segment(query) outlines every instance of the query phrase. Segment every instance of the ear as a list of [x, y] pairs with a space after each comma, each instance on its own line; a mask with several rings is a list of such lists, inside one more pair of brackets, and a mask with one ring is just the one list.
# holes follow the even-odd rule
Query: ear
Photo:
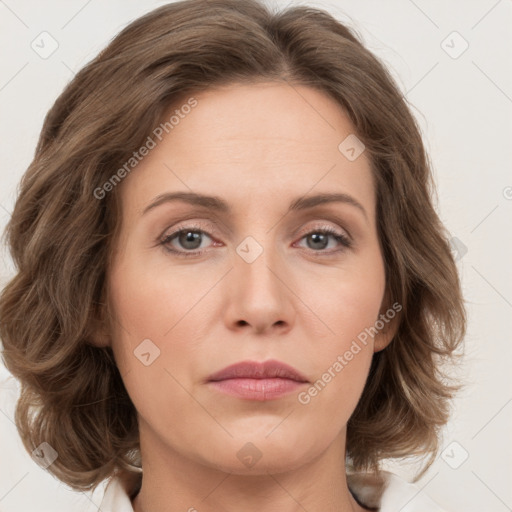
[[396, 301], [391, 304], [387, 290], [379, 313], [377, 320], [376, 318], [375, 326], [377, 329], [377, 333], [374, 338], [374, 352], [378, 352], [386, 348], [391, 343], [397, 332], [401, 317], [402, 305]]
[[87, 337], [87, 341], [89, 344], [100, 348], [110, 346], [111, 342], [110, 327], [106, 321], [104, 312], [105, 304], [100, 304], [99, 306], [90, 317], [90, 326]]

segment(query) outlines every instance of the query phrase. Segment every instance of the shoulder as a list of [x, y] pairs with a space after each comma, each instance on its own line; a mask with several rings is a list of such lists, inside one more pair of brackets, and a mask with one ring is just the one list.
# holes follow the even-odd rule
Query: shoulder
[[437, 504], [418, 486], [407, 481], [395, 474], [387, 471], [382, 471], [378, 474], [364, 473], [347, 473], [347, 482], [350, 489], [357, 499], [362, 505], [379, 512], [396, 512], [397, 509], [403, 512], [448, 512]]

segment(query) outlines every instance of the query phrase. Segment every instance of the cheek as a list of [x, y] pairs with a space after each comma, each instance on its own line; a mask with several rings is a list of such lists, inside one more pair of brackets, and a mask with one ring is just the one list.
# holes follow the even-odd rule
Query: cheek
[[333, 279], [320, 281], [323, 285], [311, 289], [312, 280], [308, 279], [306, 283], [314, 293], [309, 292], [308, 300], [320, 320], [322, 335], [315, 338], [322, 348], [313, 354], [316, 363], [316, 380], [297, 400], [304, 406], [316, 410], [318, 414], [328, 409], [333, 412], [326, 419], [333, 428], [346, 423], [357, 404], [365, 384], [373, 355], [373, 338], [375, 334], [385, 288], [385, 268], [377, 248], [369, 257], [353, 266], [343, 269]]
[[[165, 403], [166, 408], [179, 403], [181, 384], [187, 389], [197, 373], [197, 359], [202, 337], [209, 324], [202, 309], [204, 294], [218, 282], [218, 274], [205, 270], [204, 275], [179, 266], [169, 267], [164, 258], [157, 258], [154, 265], [136, 257], [133, 250], [131, 256], [118, 259], [109, 280], [111, 308], [116, 314], [112, 347], [116, 361], [127, 390], [140, 414], [155, 409], [157, 413], [164, 404], [158, 402], [164, 398], [168, 400], [168, 393], [159, 394], [157, 390], [166, 390], [170, 393], [179, 393], [170, 401]], [[190, 401], [185, 393], [182, 399]], [[124, 254], [131, 254], [128, 249]], [[148, 395], [153, 397], [149, 402]]]
[[[319, 321], [314, 321], [319, 327], [318, 333], [326, 342], [322, 344], [331, 350], [345, 350], [349, 348], [351, 340], [355, 338], [366, 329], [372, 327], [378, 319], [385, 289], [385, 269], [377, 242], [358, 254], [350, 255], [337, 266], [329, 268], [326, 272], [325, 267], [316, 269], [315, 273], [302, 271], [302, 278], [296, 280], [298, 295], [306, 298], [306, 302]], [[367, 342], [373, 342], [370, 337]]]
[[218, 276], [203, 279], [196, 273], [192, 274], [184, 267], [175, 266], [170, 271], [169, 266], [161, 265], [165, 258], [160, 258], [155, 265], [150, 261], [139, 259], [132, 257], [119, 262], [111, 276], [109, 285], [111, 292], [112, 310], [116, 312], [116, 317], [121, 336], [125, 338], [123, 344], [129, 339], [129, 344], [132, 351], [144, 338], [149, 338], [159, 345], [165, 343], [194, 316], [189, 314]]
[[346, 425], [360, 398], [367, 378], [373, 355], [373, 340], [370, 334], [370, 329], [375, 323], [378, 314], [380, 302], [371, 294], [362, 294], [360, 289], [358, 295], [354, 293], [339, 296], [336, 308], [331, 308], [330, 314], [325, 317], [335, 333], [321, 341], [321, 350], [315, 350], [316, 370], [313, 382], [297, 396], [297, 401], [304, 409], [305, 418], [322, 418], [324, 433], [327, 439], [333, 439], [337, 434], [341, 426]]

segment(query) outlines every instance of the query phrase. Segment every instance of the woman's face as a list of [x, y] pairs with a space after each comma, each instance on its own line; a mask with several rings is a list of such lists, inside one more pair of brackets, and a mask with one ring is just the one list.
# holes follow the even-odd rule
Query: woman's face
[[[344, 450], [345, 426], [361, 395], [374, 350], [384, 347], [391, 335], [368, 336], [384, 309], [385, 272], [377, 234], [375, 216], [375, 191], [367, 154], [350, 138], [339, 147], [354, 129], [334, 100], [308, 87], [269, 83], [254, 85], [233, 85], [195, 95], [196, 107], [181, 109], [178, 123], [153, 147], [120, 185], [123, 211], [122, 227], [114, 263], [109, 275], [110, 299], [116, 318], [111, 345], [127, 390], [138, 412], [142, 449], [157, 454], [172, 453], [198, 463], [235, 473], [260, 473], [301, 466], [331, 447]], [[256, 380], [245, 378], [209, 382], [210, 375], [241, 361], [263, 362], [273, 359], [294, 367], [308, 382], [280, 379]], [[217, 201], [157, 200], [161, 195], [179, 193], [193, 197], [214, 196]], [[341, 199], [324, 202], [311, 199], [324, 194], [339, 194]]]

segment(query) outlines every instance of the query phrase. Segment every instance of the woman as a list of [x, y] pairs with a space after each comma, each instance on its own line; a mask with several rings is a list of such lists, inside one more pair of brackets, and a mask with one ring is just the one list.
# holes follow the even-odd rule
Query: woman
[[[25, 174], [6, 235], [18, 273], [4, 289], [0, 301], [0, 329], [6, 366], [23, 385], [15, 419], [26, 449], [37, 453], [51, 473], [77, 490], [93, 489], [109, 478], [101, 510], [126, 511], [209, 510], [395, 510], [410, 487], [394, 475], [380, 470], [383, 459], [427, 455], [423, 473], [437, 456], [439, 428], [448, 420], [448, 402], [455, 389], [440, 371], [439, 363], [452, 358], [465, 333], [465, 314], [458, 276], [444, 229], [431, 203], [432, 174], [416, 122], [386, 69], [347, 28], [323, 11], [300, 6], [274, 14], [256, 0], [188, 0], [164, 6], [131, 23], [68, 85], [47, 115], [33, 162]], [[422, 494], [402, 510], [442, 510]]]

